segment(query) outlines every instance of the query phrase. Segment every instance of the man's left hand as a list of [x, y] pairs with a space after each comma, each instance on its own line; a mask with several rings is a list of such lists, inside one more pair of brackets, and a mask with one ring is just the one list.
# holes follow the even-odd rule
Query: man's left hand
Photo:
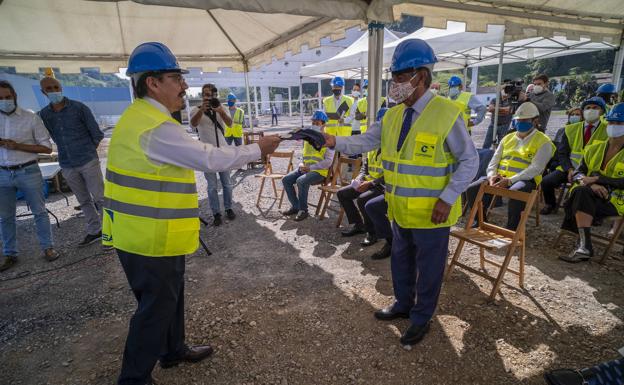
[[356, 189], [356, 191], [362, 193], [368, 191], [372, 186], [372, 181], [363, 181]]
[[501, 178], [498, 182], [494, 184], [494, 187], [507, 188], [511, 186], [511, 180], [508, 178]]
[[431, 219], [432, 223], [437, 224], [435, 225], [445, 222], [448, 218], [452, 206], [440, 199], [438, 199], [434, 206]]

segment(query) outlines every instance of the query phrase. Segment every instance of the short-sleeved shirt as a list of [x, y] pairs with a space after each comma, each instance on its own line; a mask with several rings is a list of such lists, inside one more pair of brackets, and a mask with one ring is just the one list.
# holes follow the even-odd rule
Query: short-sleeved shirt
[[[39, 116], [32, 112], [17, 107], [15, 111], [8, 115], [0, 112], [0, 138], [14, 141], [18, 143], [33, 145], [40, 145], [51, 148], [50, 136]], [[37, 154], [21, 151], [8, 149], [4, 147], [0, 147], [0, 166], [13, 166], [23, 164], [37, 159]]]

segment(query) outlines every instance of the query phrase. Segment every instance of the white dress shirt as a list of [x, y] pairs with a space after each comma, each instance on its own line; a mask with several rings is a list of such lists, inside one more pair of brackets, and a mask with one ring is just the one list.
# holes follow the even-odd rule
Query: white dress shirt
[[[210, 144], [195, 140], [189, 136], [181, 125], [170, 122], [166, 122], [143, 134], [140, 139], [140, 145], [150, 159], [157, 163], [172, 164], [177, 166], [205, 172], [220, 172], [239, 168], [248, 163], [262, 158], [260, 148], [257, 143], [241, 146], [225, 146], [217, 148]], [[170, 115], [166, 107], [152, 98], [146, 97], [144, 99], [164, 113]]]
[[[51, 149], [52, 147], [49, 134], [42, 121], [35, 113], [17, 107], [15, 111], [8, 115], [0, 112], [0, 139], [6, 139], [14, 141], [18, 143], [33, 145], [41, 145]], [[38, 157], [36, 153], [8, 149], [4, 147], [0, 147], [0, 166], [13, 166], [23, 164], [37, 159]]]
[[[213, 121], [206, 114], [202, 114], [201, 118], [197, 127], [191, 126], [198, 133], [200, 141], [204, 143], [208, 143], [214, 146], [219, 147], [227, 146], [224, 136], [224, 134], [221, 130], [217, 128]], [[215, 113], [217, 122], [224, 131], [226, 126], [219, 113]], [[190, 115], [195, 116], [199, 108], [195, 106], [191, 111]]]
[[[531, 180], [542, 173], [552, 156], [552, 144], [546, 141], [539, 149], [535, 155], [530, 165], [522, 171], [509, 178], [512, 184], [521, 181]], [[497, 175], [498, 171], [498, 167], [503, 155], [503, 145], [501, 140], [487, 168], [487, 176], [489, 177]], [[516, 149], [528, 144], [538, 130], [534, 129], [531, 133], [523, 139], [519, 137], [518, 138]]]

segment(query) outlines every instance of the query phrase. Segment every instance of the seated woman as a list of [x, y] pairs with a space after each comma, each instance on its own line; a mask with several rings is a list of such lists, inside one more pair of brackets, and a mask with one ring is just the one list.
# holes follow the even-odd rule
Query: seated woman
[[[291, 204], [291, 208], [281, 213], [284, 215], [292, 215], [296, 214], [295, 221], [300, 221], [309, 217], [307, 199], [309, 188], [312, 185], [321, 183], [327, 175], [332, 163], [334, 155], [334, 150], [323, 147], [319, 152], [307, 142], [304, 142], [303, 153], [303, 163], [299, 164], [297, 170], [293, 171], [282, 178], [282, 182], [284, 189]], [[328, 119], [327, 115], [322, 111], [315, 111], [312, 117], [312, 127], [322, 132]], [[295, 183], [297, 186], [299, 197], [294, 187]]]
[[624, 102], [614, 106], [606, 116], [608, 141], [594, 144], [586, 148], [582, 160], [573, 177], [575, 184], [571, 190], [571, 195], [565, 206], [565, 217], [561, 227], [563, 229], [578, 233], [580, 237], [576, 249], [568, 255], [559, 257], [564, 261], [574, 263], [589, 260], [593, 255], [593, 249], [591, 239], [591, 227], [593, 220], [613, 216], [624, 216]]
[[[498, 146], [488, 166], [486, 177], [479, 178], [468, 187], [466, 194], [469, 207], [473, 205], [481, 184], [486, 180], [489, 185], [518, 191], [529, 192], [535, 189], [540, 182], [542, 174], [548, 162], [554, 153], [555, 147], [549, 138], [539, 130], [539, 112], [536, 106], [530, 102], [525, 102], [518, 109], [514, 117], [514, 127], [516, 131], [506, 135]], [[517, 228], [524, 206], [524, 202], [514, 200], [510, 200], [508, 207], [508, 215], [506, 228], [513, 230]], [[483, 197], [483, 203], [485, 208], [489, 207], [492, 196], [488, 194]]]

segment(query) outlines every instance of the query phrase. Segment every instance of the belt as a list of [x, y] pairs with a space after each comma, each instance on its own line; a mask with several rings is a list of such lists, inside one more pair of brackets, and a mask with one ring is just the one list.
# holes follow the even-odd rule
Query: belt
[[34, 164], [37, 164], [37, 160], [33, 160], [22, 164], [10, 166], [0, 166], [0, 169], [7, 170], [16, 170], [21, 169]]

